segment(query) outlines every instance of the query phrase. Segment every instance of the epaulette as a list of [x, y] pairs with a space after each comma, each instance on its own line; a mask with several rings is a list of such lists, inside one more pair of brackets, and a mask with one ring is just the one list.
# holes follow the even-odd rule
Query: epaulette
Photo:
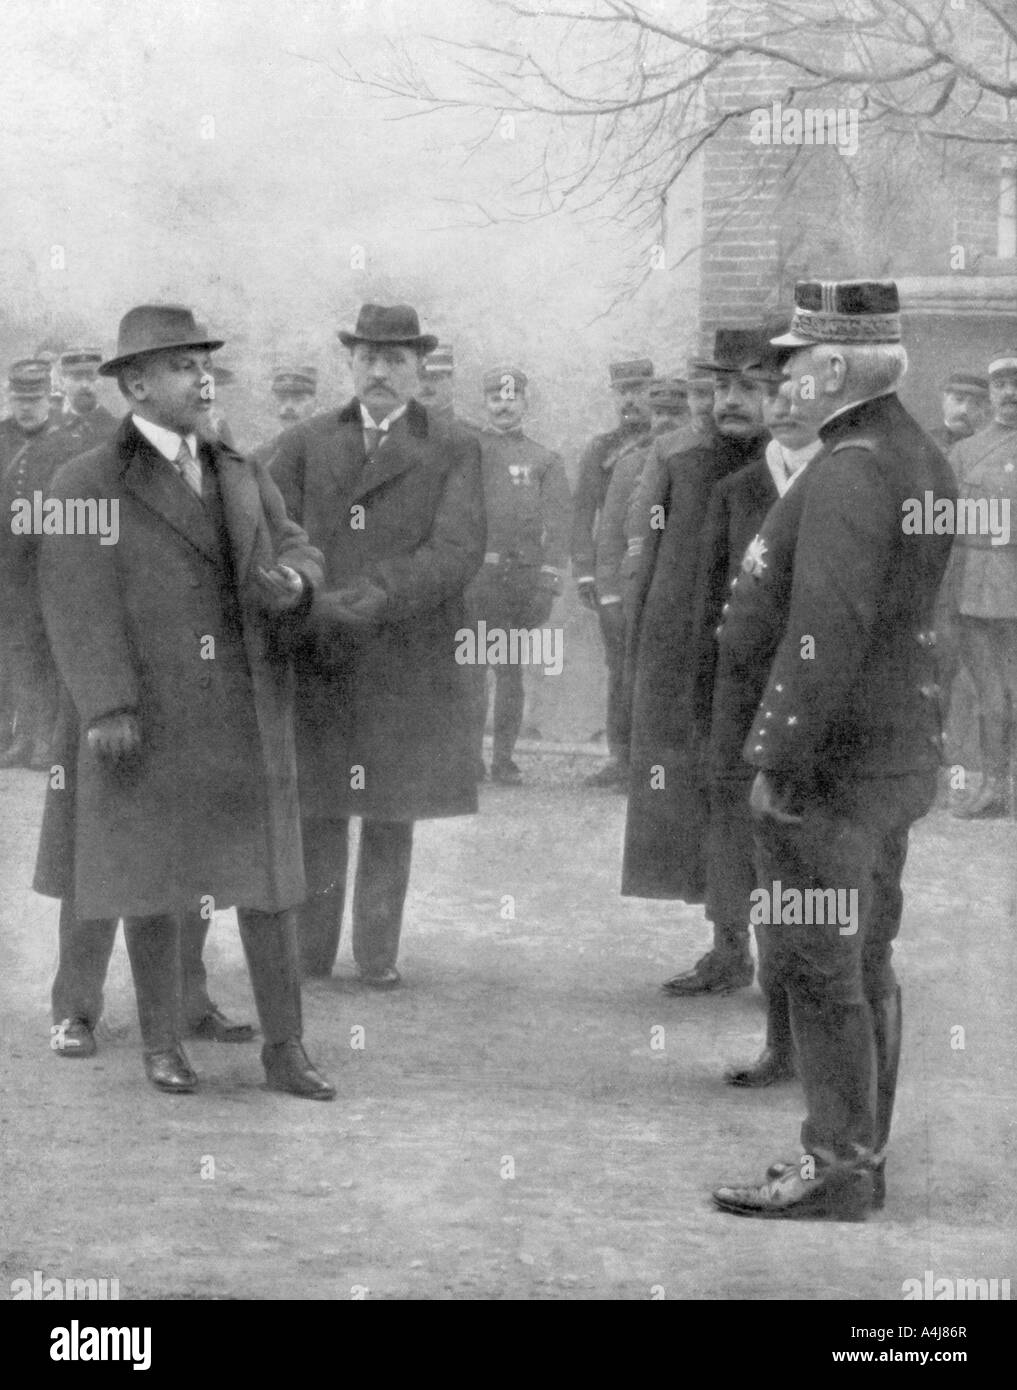
[[859, 449], [868, 452], [878, 452], [877, 444], [871, 438], [857, 437], [843, 440], [836, 444], [830, 451], [831, 455], [847, 449]]

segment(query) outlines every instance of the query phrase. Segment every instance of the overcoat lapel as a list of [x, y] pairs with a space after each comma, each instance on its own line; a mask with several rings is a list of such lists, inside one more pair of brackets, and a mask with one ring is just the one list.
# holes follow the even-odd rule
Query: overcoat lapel
[[213, 458], [212, 464], [218, 475], [224, 516], [233, 554], [235, 575], [239, 587], [245, 581], [252, 560], [261, 510], [261, 500], [258, 482], [253, 468], [231, 450], [221, 446], [212, 450]]
[[204, 507], [173, 468], [143, 436], [128, 418], [121, 428], [117, 443], [123, 461], [122, 474], [125, 487], [139, 503], [156, 515], [205, 556], [213, 560], [218, 558], [218, 544], [211, 521]]

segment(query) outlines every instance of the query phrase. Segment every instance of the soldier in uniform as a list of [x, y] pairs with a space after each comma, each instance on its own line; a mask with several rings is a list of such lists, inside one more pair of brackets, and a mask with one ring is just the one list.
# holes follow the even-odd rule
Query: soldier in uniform
[[989, 384], [986, 377], [964, 371], [953, 371], [941, 388], [941, 422], [929, 432], [929, 436], [946, 455], [955, 444], [969, 437], [985, 426], [989, 412]]
[[[89, 347], [70, 347], [58, 358], [59, 382], [63, 394], [62, 429], [74, 432], [75, 443], [80, 443], [79, 452], [108, 440], [115, 431], [119, 422], [116, 416], [98, 401], [98, 376], [103, 354], [100, 349]], [[69, 452], [66, 457], [74, 456]]]
[[648, 390], [653, 376], [653, 364], [648, 359], [611, 363], [609, 373], [619, 422], [616, 428], [593, 438], [581, 457], [574, 503], [571, 551], [573, 570], [580, 601], [598, 615], [608, 671], [607, 736], [610, 760], [604, 767], [586, 779], [587, 786], [623, 788], [627, 780], [629, 752], [624, 685], [626, 623], [620, 596], [608, 595], [605, 602], [598, 593], [596, 579], [599, 526], [614, 466], [620, 454], [634, 444], [646, 444], [652, 424]]
[[[979, 788], [952, 808], [958, 818], [987, 818], [1007, 815], [1013, 731], [1017, 716], [1017, 535], [1010, 522], [995, 535], [965, 531], [957, 537], [949, 582], [958, 617], [961, 653], [976, 687], [982, 774]], [[973, 507], [997, 508], [998, 519], [1017, 518], [1017, 347], [997, 353], [990, 363], [988, 375], [992, 420], [984, 429], [955, 445], [949, 458], [959, 482], [960, 495]]]
[[[716, 435], [665, 459], [668, 481], [663, 503], [664, 527], [653, 531], [636, 578], [636, 614], [630, 658], [632, 664], [632, 754], [621, 891], [624, 896], [704, 902], [706, 893], [706, 837], [710, 814], [700, 733], [695, 720], [695, 672], [702, 641], [694, 605], [699, 583], [702, 530], [715, 484], [751, 463], [761, 463], [769, 436], [764, 419], [765, 386], [756, 373], [768, 342], [759, 328], [717, 330], [712, 361], [698, 365], [714, 374]], [[746, 942], [734, 953], [708, 953], [694, 969], [664, 983], [666, 993], [724, 992], [751, 984], [754, 972]]]
[[309, 418], [315, 411], [318, 380], [317, 368], [311, 366], [288, 366], [277, 369], [273, 376], [271, 389], [277, 405], [277, 417], [282, 428], [287, 428]]
[[941, 744], [931, 620], [952, 537], [912, 532], [902, 521], [917, 498], [956, 503], [955, 481], [940, 452], [904, 409], [893, 389], [906, 368], [896, 284], [885, 282], [799, 282], [792, 328], [775, 343], [794, 349], [788, 369], [795, 384], [795, 408], [818, 425], [825, 450], [808, 468], [789, 582], [771, 569], [768, 527], [798, 491], [792, 487], [750, 551], [750, 565], [764, 577], [757, 621], [781, 635], [744, 751], [756, 771], [751, 793], [762, 899], [758, 916], [764, 980], [788, 991], [796, 1057], [807, 1106], [801, 1161], [774, 1163], [759, 1186], [717, 1188], [713, 1200], [722, 1210], [742, 1216], [860, 1220], [884, 1199], [886, 1148], [894, 1103], [901, 1036], [901, 994], [890, 960], [903, 909], [901, 883], [910, 825], [927, 812], [934, 799]]
[[0, 422], [0, 511], [5, 519], [0, 530], [0, 660], [8, 687], [8, 707], [14, 740], [0, 752], [0, 768], [18, 767], [49, 768], [48, 732], [53, 710], [45, 703], [45, 670], [40, 668], [38, 628], [30, 622], [31, 604], [23, 583], [24, 572], [15, 553], [18, 547], [10, 529], [11, 505], [15, 498], [31, 498], [40, 455], [44, 457], [50, 440], [58, 432], [60, 416], [53, 412], [50, 398], [51, 374], [48, 362], [31, 357], [14, 362], [9, 369], [8, 386], [11, 415]]
[[[506, 366], [489, 370], [482, 378], [488, 425], [478, 433], [487, 523], [487, 548], [483, 565], [467, 591], [467, 604], [472, 624], [485, 621], [488, 631], [542, 627], [549, 620], [555, 598], [562, 593], [562, 578], [568, 554], [571, 501], [566, 474], [560, 457], [529, 438], [522, 430], [527, 406], [527, 376], [518, 367]], [[507, 663], [494, 668], [495, 683], [492, 780], [513, 786], [521, 781], [521, 772], [512, 757], [522, 722], [524, 700], [523, 667]], [[488, 701], [487, 666], [476, 666], [474, 742], [478, 781], [485, 775], [482, 746]]]
[[419, 401], [432, 418], [448, 421], [454, 420], [454, 393], [455, 385], [453, 348], [451, 344], [439, 342], [433, 351], [427, 354], [421, 362], [418, 392]]

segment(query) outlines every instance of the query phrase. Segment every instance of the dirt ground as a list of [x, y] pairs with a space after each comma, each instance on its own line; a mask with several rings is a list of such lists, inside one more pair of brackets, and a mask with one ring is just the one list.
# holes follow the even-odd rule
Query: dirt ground
[[[335, 980], [304, 992], [309, 1053], [340, 1088], [336, 1104], [318, 1105], [263, 1091], [257, 1046], [188, 1045], [202, 1082], [195, 1096], [161, 1096], [143, 1078], [126, 956], [119, 941], [107, 991], [107, 1028], [95, 1060], [67, 1062], [49, 1050], [48, 992], [56, 957], [56, 906], [28, 889], [45, 779], [29, 772], [0, 772], [0, 967], [3, 1109], [0, 1299], [20, 1277], [117, 1277], [125, 1299], [589, 1299], [712, 1298], [899, 1299], [908, 1277], [1017, 1277], [1013, 1139], [1017, 1092], [1013, 1001], [1017, 891], [1014, 823], [958, 824], [939, 809], [913, 832], [899, 967], [904, 986], [906, 1035], [886, 1211], [859, 1225], [744, 1221], [713, 1211], [708, 1190], [720, 1181], [757, 1178], [768, 1161], [794, 1153], [802, 1106], [798, 1086], [741, 1094], [721, 1083], [724, 1064], [756, 1053], [763, 1015], [758, 991], [680, 1003], [659, 994], [658, 983], [704, 950], [709, 932], [698, 909], [618, 898], [623, 798], [580, 788], [582, 759], [523, 756], [526, 787], [484, 789], [479, 817], [419, 825], [401, 963], [407, 988], [378, 996], [356, 988], [345, 940]], [[226, 913], [213, 929], [208, 955], [215, 996], [230, 1014], [254, 1016], [234, 920]]]

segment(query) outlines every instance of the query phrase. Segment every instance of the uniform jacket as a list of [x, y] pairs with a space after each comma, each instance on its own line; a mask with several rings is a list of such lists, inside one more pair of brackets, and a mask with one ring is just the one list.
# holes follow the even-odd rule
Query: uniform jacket
[[632, 442], [637, 435], [646, 438], [646, 428], [636, 431], [621, 426], [593, 438], [580, 459], [578, 480], [574, 498], [572, 528], [572, 553], [573, 573], [576, 578], [594, 577], [596, 561], [596, 536], [598, 520], [606, 496], [614, 461], [621, 448]]
[[793, 788], [810, 789], [840, 779], [886, 777], [926, 771], [939, 763], [941, 738], [932, 620], [937, 591], [949, 557], [952, 535], [907, 534], [901, 522], [910, 499], [957, 497], [951, 468], [893, 393], [862, 402], [830, 419], [819, 432], [826, 449], [811, 465], [795, 550], [793, 578], [783, 619], [783, 633], [754, 724], [745, 746], [747, 759]]
[[529, 566], [547, 565], [562, 572], [567, 564], [571, 518], [571, 497], [561, 456], [539, 445], [520, 430], [507, 432], [483, 428], [475, 433], [480, 447], [487, 530], [487, 551]]
[[621, 598], [624, 586], [623, 576], [628, 549], [626, 525], [633, 498], [652, 453], [653, 440], [641, 438], [621, 448], [616, 454], [604, 500], [597, 534], [595, 576], [599, 600]]
[[[52, 480], [52, 497], [118, 500], [119, 540], [106, 547], [93, 535], [46, 535], [40, 558], [40, 584], [46, 627], [56, 663], [74, 709], [64, 711], [58, 736], [69, 765], [68, 790], [49, 789], [36, 875], [36, 891], [61, 896], [72, 890], [80, 918], [150, 915], [193, 906], [207, 893], [218, 907], [243, 906], [274, 912], [297, 904], [304, 895], [292, 713], [292, 673], [280, 648], [281, 622], [265, 617], [251, 586], [256, 569], [281, 561], [300, 571], [311, 585], [321, 580], [321, 558], [298, 525], [287, 518], [281, 496], [264, 469], [219, 446], [202, 448], [207, 490], [204, 504], [127, 418], [110, 443], [67, 462]], [[138, 771], [130, 776], [108, 772], [84, 739], [76, 747], [75, 718], [83, 731], [105, 714], [136, 710], [143, 735]]]
[[693, 723], [696, 662], [701, 643], [694, 606], [699, 578], [701, 534], [713, 488], [725, 477], [763, 457], [766, 434], [741, 442], [720, 436], [667, 459], [668, 485], [664, 502], [666, 521], [655, 548], [644, 557], [652, 566], [629, 652], [632, 669], [632, 715], [631, 772], [622, 879], [622, 895], [701, 901], [705, 889], [704, 840], [708, 811], [703, 751]]
[[796, 477], [783, 497], [773, 502], [742, 554], [736, 570], [727, 609], [719, 627], [714, 678], [712, 684], [709, 741], [709, 773], [714, 781], [747, 781], [754, 773], [744, 756], [744, 743], [753, 725], [775, 655], [784, 633], [784, 621], [790, 596], [795, 549], [802, 510], [815, 465], [815, 459]]
[[383, 588], [388, 600], [378, 622], [362, 633], [349, 635], [330, 627], [318, 608], [312, 610], [308, 634], [297, 653], [297, 725], [302, 813], [311, 818], [367, 817], [392, 821], [459, 815], [477, 810], [467, 668], [456, 663], [456, 633], [465, 626], [464, 592], [485, 554], [485, 524], [479, 448], [475, 437], [453, 422], [432, 421], [424, 407], [413, 401], [370, 460], [365, 458], [359, 401], [355, 399], [341, 410], [322, 413], [281, 434], [270, 454], [270, 467], [291, 515], [301, 523], [325, 556], [325, 591], [339, 590], [363, 576]]
[[959, 497], [994, 504], [998, 520], [1004, 516], [1004, 503], [1009, 506], [1010, 534], [1005, 545], [985, 534], [958, 534], [954, 547], [951, 586], [958, 610], [962, 615], [981, 618], [1017, 619], [1017, 430], [993, 423], [974, 435], [957, 443], [951, 451], [950, 462], [959, 481]]

